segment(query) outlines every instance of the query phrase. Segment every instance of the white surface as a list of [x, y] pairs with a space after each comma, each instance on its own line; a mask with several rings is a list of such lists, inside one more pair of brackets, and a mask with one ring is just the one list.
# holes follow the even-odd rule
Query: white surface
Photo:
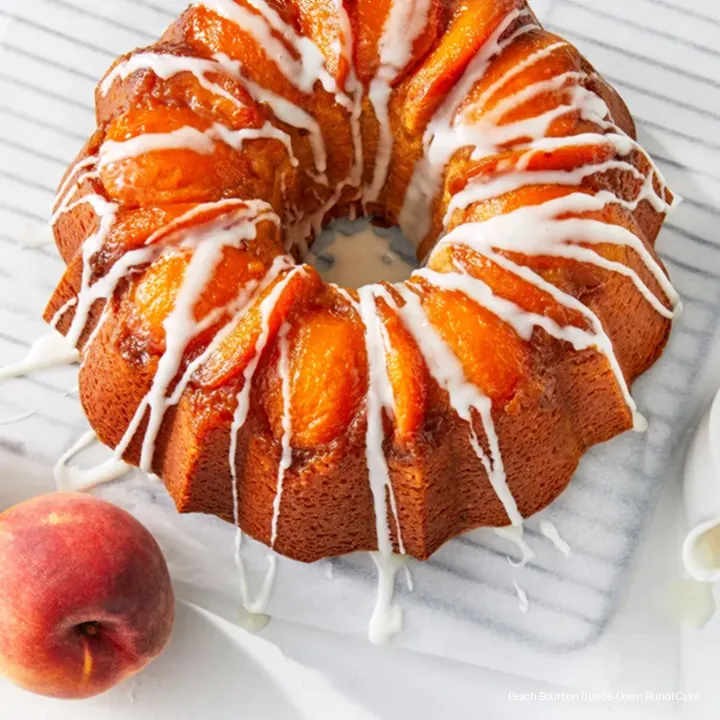
[[282, 656], [275, 646], [194, 606], [180, 603], [177, 609], [177, 621], [170, 644], [162, 656], [143, 672], [102, 696], [82, 702], [58, 701], [28, 694], [0, 679], [3, 719], [12, 720], [49, 716], [56, 720], [87, 717], [94, 718], [202, 718], [236, 717], [238, 713], [247, 718], [279, 718], [313, 720], [372, 720], [373, 716], [334, 690], [321, 675]]

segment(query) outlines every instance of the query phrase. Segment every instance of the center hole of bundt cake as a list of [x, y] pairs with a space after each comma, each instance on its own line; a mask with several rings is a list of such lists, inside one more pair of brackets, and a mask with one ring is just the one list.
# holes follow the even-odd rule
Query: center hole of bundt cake
[[333, 221], [317, 236], [308, 255], [307, 262], [316, 268], [325, 281], [344, 287], [355, 288], [383, 281], [394, 283], [406, 280], [418, 265], [414, 246], [402, 233], [398, 227], [382, 228], [372, 225], [366, 217], [353, 220], [345, 218]]

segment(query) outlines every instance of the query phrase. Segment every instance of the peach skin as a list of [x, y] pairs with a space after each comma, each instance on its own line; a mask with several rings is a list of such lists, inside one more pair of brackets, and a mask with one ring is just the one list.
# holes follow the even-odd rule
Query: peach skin
[[100, 694], [141, 670], [166, 647], [174, 622], [174, 598], [167, 566], [159, 546], [149, 532], [126, 511], [91, 496], [70, 493], [41, 496], [15, 506], [0, 514], [0, 647], [0, 671], [14, 683], [34, 693], [60, 698], [78, 699]]

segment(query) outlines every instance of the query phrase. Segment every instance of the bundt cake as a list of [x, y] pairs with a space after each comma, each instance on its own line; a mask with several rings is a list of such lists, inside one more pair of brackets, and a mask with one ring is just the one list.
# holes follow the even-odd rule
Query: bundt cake
[[[628, 386], [661, 355], [679, 301], [652, 246], [674, 197], [635, 137], [633, 121], [621, 99], [570, 44], [544, 30], [523, 0], [197, 0], [153, 46], [120, 57], [96, 89], [97, 128], [61, 183], [53, 217], [55, 240], [67, 267], [45, 316], [83, 352], [79, 391], [85, 411], [99, 438], [123, 458], [161, 477], [180, 512], [211, 512], [285, 555], [305, 562], [362, 549], [427, 558], [446, 540], [478, 526], [518, 525], [564, 491], [585, 448], [642, 425]], [[415, 245], [421, 266], [403, 283], [344, 288], [326, 282], [303, 260], [313, 237], [329, 219], [357, 212], [398, 226]]]

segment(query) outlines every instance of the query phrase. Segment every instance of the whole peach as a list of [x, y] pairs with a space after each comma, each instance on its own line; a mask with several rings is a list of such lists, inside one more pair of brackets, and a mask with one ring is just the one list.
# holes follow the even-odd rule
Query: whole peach
[[70, 493], [45, 495], [13, 507], [0, 514], [0, 671], [16, 684], [35, 693], [62, 698], [83, 698], [102, 693], [143, 668], [163, 650], [170, 636], [174, 619], [174, 597], [166, 562], [155, 539], [136, 519], [120, 508], [92, 496]]

